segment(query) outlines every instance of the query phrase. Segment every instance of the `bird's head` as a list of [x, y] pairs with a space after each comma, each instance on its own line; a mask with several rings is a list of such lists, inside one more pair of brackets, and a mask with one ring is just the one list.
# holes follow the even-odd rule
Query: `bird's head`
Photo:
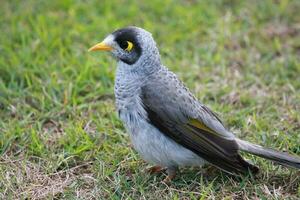
[[160, 58], [159, 53], [154, 40], [149, 32], [143, 29], [138, 27], [131, 26], [125, 28], [119, 29], [108, 35], [102, 42], [95, 45], [88, 50], [91, 51], [110, 51], [115, 58], [120, 61], [129, 65], [142, 64], [146, 62], [160, 62]]

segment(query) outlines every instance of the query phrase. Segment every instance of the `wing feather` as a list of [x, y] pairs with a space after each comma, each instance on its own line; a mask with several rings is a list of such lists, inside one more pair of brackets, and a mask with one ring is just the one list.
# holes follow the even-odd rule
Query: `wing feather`
[[[176, 79], [172, 79], [175, 84], [169, 84], [161, 83], [159, 78], [155, 81], [152, 81], [144, 86], [141, 91], [141, 99], [148, 117], [149, 122], [167, 136], [186, 148], [189, 149], [210, 163], [227, 172], [241, 174], [249, 171], [256, 172], [257, 168], [244, 160], [238, 153], [238, 145], [232, 133], [228, 132], [223, 125], [221, 121], [209, 108], [205, 107], [196, 100], [186, 88], [179, 88], [184, 86]], [[183, 91], [179, 97], [177, 94], [178, 88]], [[184, 103], [189, 101], [189, 104]]]

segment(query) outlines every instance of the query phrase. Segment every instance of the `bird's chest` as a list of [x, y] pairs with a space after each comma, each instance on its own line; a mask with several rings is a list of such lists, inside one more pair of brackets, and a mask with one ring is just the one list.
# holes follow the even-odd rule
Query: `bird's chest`
[[138, 96], [134, 96], [125, 99], [117, 100], [116, 104], [118, 112], [119, 117], [122, 121], [130, 134], [131, 135], [135, 135], [139, 133], [143, 125], [142, 125], [146, 119], [146, 114], [139, 97]]
[[137, 130], [140, 125], [141, 120], [146, 118], [147, 117], [140, 98], [140, 88], [139, 84], [131, 79], [124, 81], [124, 76], [119, 78], [118, 79], [118, 75], [115, 84], [115, 90], [116, 106], [118, 113], [119, 117], [123, 122], [125, 126], [130, 133], [135, 134], [137, 133]]
[[138, 90], [134, 93], [133, 92], [129, 93], [125, 92], [124, 88], [122, 89], [118, 88], [115, 89], [116, 101], [116, 106], [118, 111], [119, 117], [122, 121], [125, 126], [130, 137], [132, 143], [135, 149], [144, 159], [148, 161], [157, 163], [156, 159], [158, 159], [161, 152], [158, 152], [159, 140], [160, 137], [157, 129], [150, 125], [147, 119], [147, 115], [140, 98]]

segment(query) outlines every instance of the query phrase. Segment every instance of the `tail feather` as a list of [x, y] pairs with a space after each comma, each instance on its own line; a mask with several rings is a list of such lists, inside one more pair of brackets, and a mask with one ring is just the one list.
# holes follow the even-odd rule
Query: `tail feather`
[[300, 169], [300, 157], [290, 155], [286, 153], [277, 151], [272, 149], [267, 148], [245, 141], [238, 139], [236, 139], [237, 142], [239, 146], [240, 150], [265, 158], [286, 166], [295, 168]]

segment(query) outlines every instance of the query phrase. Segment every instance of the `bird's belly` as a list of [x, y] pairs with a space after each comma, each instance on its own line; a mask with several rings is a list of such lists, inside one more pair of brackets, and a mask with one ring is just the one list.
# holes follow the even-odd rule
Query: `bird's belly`
[[[202, 165], [206, 162], [197, 155], [191, 151], [178, 144], [171, 139], [166, 136], [153, 126], [147, 121], [141, 118], [135, 119], [131, 115], [131, 121], [123, 120], [130, 135], [131, 140], [136, 151], [147, 161], [154, 164], [166, 167], [185, 166], [197, 166]], [[121, 119], [124, 119], [124, 115]], [[127, 119], [129, 117], [125, 117]]]

